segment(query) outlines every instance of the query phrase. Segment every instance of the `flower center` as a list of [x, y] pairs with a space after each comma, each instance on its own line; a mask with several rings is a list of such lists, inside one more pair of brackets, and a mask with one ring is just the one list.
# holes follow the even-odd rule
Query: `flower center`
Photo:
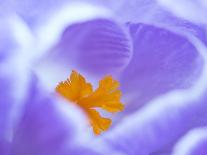
[[69, 78], [65, 81], [61, 82], [57, 85], [56, 90], [59, 94], [69, 101], [74, 103], [80, 107], [87, 115], [89, 119], [91, 125], [95, 134], [98, 135], [109, 128], [112, 122], [112, 120], [111, 119], [102, 117], [96, 109], [100, 108], [108, 112], [112, 112], [113, 113], [118, 112], [123, 110], [124, 108], [123, 104], [120, 101], [121, 96], [121, 92], [122, 91], [118, 90], [119, 86], [119, 82], [115, 80], [110, 76], [106, 76], [101, 80], [99, 81], [99, 85], [97, 89], [93, 90], [92, 86], [90, 83], [86, 82], [85, 78], [80, 74], [73, 70]]

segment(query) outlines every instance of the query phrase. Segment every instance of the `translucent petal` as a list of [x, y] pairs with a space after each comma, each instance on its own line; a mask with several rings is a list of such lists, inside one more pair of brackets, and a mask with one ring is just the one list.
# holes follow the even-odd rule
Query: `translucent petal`
[[207, 57], [206, 52], [207, 48], [204, 46], [196, 39], [189, 38], [196, 48], [200, 53], [205, 61], [203, 68], [198, 80], [194, 86], [186, 90], [176, 90], [169, 93], [161, 96], [153, 100], [139, 111], [127, 117], [117, 126], [109, 133], [105, 135], [106, 143], [113, 146], [118, 150], [120, 150], [125, 153], [131, 155], [135, 154], [144, 155], [148, 154], [162, 150], [167, 150], [171, 148], [176, 142], [182, 136], [187, 132], [193, 128], [207, 125], [206, 116], [206, 112], [207, 106], [206, 102], [207, 98], [207, 84], [206, 80], [207, 74]]
[[[116, 1], [111, 0], [107, 1], [101, 0], [98, 2], [111, 9], [114, 14], [116, 15], [119, 20], [123, 22], [142, 23], [151, 24], [156, 26], [160, 26], [173, 29], [178, 31], [191, 33], [200, 37], [200, 39], [204, 39], [206, 44], [207, 43], [206, 38], [206, 34], [204, 35], [200, 33], [205, 33], [205, 26], [202, 24], [196, 23], [192, 23], [192, 20], [186, 20], [190, 18], [187, 18], [183, 19], [177, 14], [173, 14], [172, 11], [176, 12], [177, 7], [185, 16], [188, 13], [192, 14], [195, 18], [197, 20], [199, 20], [199, 18], [203, 18], [205, 20], [204, 16], [206, 15], [204, 7], [204, 4], [201, 8], [202, 3], [206, 3], [205, 0], [183, 0], [179, 1], [169, 0], [134, 0], [127, 1], [125, 0], [120, 0], [119, 3], [114, 2]], [[190, 9], [189, 10], [188, 3], [189, 4], [194, 8]], [[203, 14], [199, 16], [198, 14], [203, 12]], [[161, 1], [163, 2], [163, 6], [161, 2]]]
[[207, 22], [206, 20], [207, 16], [206, 11], [207, 13], [207, 4], [206, 0], [178, 0], [180, 1], [174, 0], [158, 0], [158, 2], [169, 10], [173, 12], [175, 14], [179, 16], [194, 22], [198, 23], [202, 23], [206, 24]]
[[207, 132], [206, 127], [202, 127], [204, 128], [199, 128], [193, 129], [190, 131], [184, 136], [183, 136], [175, 146], [173, 150], [173, 155], [204, 155], [206, 153], [207, 149]]
[[26, 93], [30, 75], [30, 73], [28, 70], [28, 66], [27, 55], [25, 55], [25, 50], [27, 45], [30, 41], [30, 34], [26, 26], [23, 21], [16, 16], [11, 14], [7, 16], [1, 16], [0, 23], [0, 43], [1, 41], [0, 48], [0, 115], [1, 113], [0, 122], [0, 140], [2, 144], [8, 144], [11, 139], [11, 136], [13, 132], [13, 129], [16, 123], [18, 115], [22, 105], [22, 100], [24, 100], [27, 93]]
[[[72, 25], [63, 30], [61, 39], [57, 43], [43, 58], [38, 65], [36, 70], [41, 79], [42, 77], [45, 83], [53, 84], [53, 88], [55, 87], [56, 83], [66, 78], [73, 69], [77, 70], [85, 75], [90, 75], [87, 77], [99, 78], [99, 79], [106, 75], [112, 75], [117, 76], [128, 64], [131, 58], [132, 54], [130, 38], [128, 36], [126, 30], [114, 21], [107, 19], [96, 19], [85, 22]], [[46, 72], [49, 77], [53, 77], [48, 79], [45, 75]], [[54, 82], [50, 80], [54, 78]]]
[[11, 154], [18, 155], [26, 154], [31, 155], [37, 155], [35, 154], [44, 155], [50, 154], [52, 155], [56, 155], [60, 154], [64, 155], [69, 154], [73, 154], [73, 150], [72, 147], [74, 146], [78, 147], [73, 141], [79, 140], [80, 136], [82, 138], [82, 142], [89, 138], [86, 135], [87, 132], [81, 132], [84, 128], [86, 131], [86, 121], [84, 115], [75, 107], [71, 106], [67, 104], [63, 101], [56, 98], [53, 93], [53, 96], [49, 95], [43, 90], [39, 90], [40, 87], [37, 88], [37, 81], [31, 84], [32, 85], [23, 111], [15, 130], [16, 131], [13, 136]]
[[193, 45], [183, 36], [175, 33], [166, 29], [155, 27], [151, 25], [141, 24], [130, 24], [129, 26], [133, 38], [134, 50], [134, 54], [132, 59], [130, 63], [124, 72], [122, 76], [120, 81], [121, 85], [121, 89], [125, 95], [126, 99], [126, 108], [125, 112], [132, 112], [144, 105], [150, 100], [158, 96], [174, 89], [184, 89], [188, 88], [193, 85], [198, 78], [201, 72], [203, 64], [203, 59], [201, 55]]

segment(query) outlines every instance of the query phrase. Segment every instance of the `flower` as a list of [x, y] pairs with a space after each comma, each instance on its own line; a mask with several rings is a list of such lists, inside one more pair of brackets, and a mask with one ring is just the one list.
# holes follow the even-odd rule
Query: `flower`
[[[9, 8], [6, 13], [2, 15], [0, 33], [6, 38], [0, 38], [4, 44], [0, 48], [1, 69], [0, 108], [1, 117], [0, 122], [1, 131], [0, 138], [0, 153], [11, 155], [34, 154], [42, 155], [87, 154], [91, 155], [104, 154], [137, 154], [141, 155], [152, 154], [196, 154], [205, 152], [206, 100], [207, 76], [206, 61], [206, 44], [205, 25], [196, 24], [173, 15], [165, 8], [161, 7], [158, 2], [144, 1], [137, 1], [127, 2], [123, 0], [122, 6], [111, 1], [108, 5], [97, 1], [93, 1], [86, 3], [66, 3], [62, 1], [45, 9], [48, 5], [39, 5], [37, 1], [31, 1], [23, 5], [15, 2], [10, 6], [6, 2], [4, 6]], [[72, 99], [64, 100], [54, 91], [59, 82], [67, 78], [72, 69], [79, 71], [95, 86], [98, 79], [107, 75], [111, 75], [119, 80], [123, 96], [122, 100], [125, 105], [124, 111], [114, 116], [109, 116], [114, 122], [110, 129], [99, 136], [93, 136], [87, 126], [88, 121], [82, 110], [88, 108], [80, 108], [73, 103], [68, 104]], [[96, 90], [92, 92], [90, 86], [82, 79], [92, 94], [97, 94]], [[26, 6], [38, 5], [36, 11]], [[90, 92], [86, 99], [91, 100]], [[57, 88], [64, 85], [64, 81]], [[186, 141], [193, 141], [187, 145]], [[188, 19], [193, 19], [187, 14]], [[186, 152], [185, 147], [190, 148]], [[60, 7], [61, 3], [66, 6]], [[75, 103], [80, 104], [80, 100]]]

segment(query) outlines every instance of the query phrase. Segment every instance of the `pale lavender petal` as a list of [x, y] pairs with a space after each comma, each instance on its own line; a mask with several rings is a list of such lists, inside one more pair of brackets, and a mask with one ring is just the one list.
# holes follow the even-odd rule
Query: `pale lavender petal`
[[[151, 23], [158, 25], [170, 26], [170, 27], [174, 26], [183, 28], [188, 31], [191, 31], [188, 26], [189, 21], [182, 20], [171, 14], [166, 7], [160, 6], [160, 2], [149, 0], [131, 0], [130, 2], [125, 0], [120, 0], [119, 3], [112, 0], [104, 1], [106, 0], [85, 0], [84, 3], [88, 3], [97, 8], [101, 6], [105, 7], [111, 10], [117, 17], [121, 21], [126, 22], [130, 21], [137, 22]], [[33, 29], [39, 25], [44, 24], [47, 19], [51, 17], [51, 14], [54, 14], [57, 10], [62, 9], [63, 6], [67, 5], [71, 5], [75, 2], [83, 3], [83, 1], [67, 0], [61, 0], [57, 1], [51, 0], [47, 0], [43, 2], [38, 0], [25, 0], [18, 2], [14, 0], [11, 0], [3, 3], [3, 10], [11, 10], [15, 12], [23, 18], [29, 25]], [[204, 0], [200, 0], [200, 2], [194, 1], [188, 3], [197, 3], [195, 4], [201, 3], [207, 4]], [[179, 3], [174, 2], [172, 6], [171, 6], [174, 10], [174, 6]], [[197, 9], [201, 8], [195, 5], [195, 8]], [[164, 1], [164, 3], [170, 3], [172, 2]], [[177, 8], [181, 8], [184, 6], [182, 5]], [[201, 12], [202, 8], [197, 12]], [[188, 14], [188, 11], [183, 11], [184, 13], [187, 12]], [[196, 17], [196, 14], [193, 15]], [[186, 3], [182, 1], [182, 3]]]
[[54, 52], [55, 61], [61, 61], [65, 64], [69, 63], [74, 66], [74, 67], [89, 73], [101, 75], [110, 74], [114, 74], [123, 70], [127, 65], [130, 60], [132, 53], [131, 51], [130, 40], [123, 28], [115, 22], [111, 20], [105, 19], [98, 19], [92, 20], [87, 22], [75, 24], [71, 26], [64, 30], [61, 40], [59, 42], [51, 54], [52, 56]]
[[[175, 95], [168, 96], [164, 99], [160, 100], [154, 102], [149, 106], [144, 107], [140, 112], [135, 113], [135, 114], [125, 118], [122, 123], [117, 126], [110, 132], [106, 136], [106, 142], [113, 146], [116, 150], [121, 150], [129, 155], [139, 154], [140, 155], [144, 155], [156, 152], [163, 151], [169, 152], [174, 143], [186, 132], [192, 128], [203, 125], [207, 125], [207, 122], [205, 118], [206, 114], [206, 98], [201, 101], [197, 101], [186, 103], [174, 101], [183, 97]], [[188, 98], [190, 94], [188, 94], [184, 97]], [[184, 95], [181, 92], [180, 95]]]
[[[15, 126], [14, 132], [11, 136], [11, 144], [9, 147], [9, 155], [24, 155], [22, 154], [31, 155], [83, 155], [103, 155], [111, 153], [114, 155], [124, 155], [117, 152], [108, 146], [94, 135], [91, 130], [89, 125], [89, 121], [84, 113], [79, 108], [69, 101], [65, 100], [55, 93], [49, 93], [43, 88], [41, 84], [36, 77], [32, 77], [29, 90], [28, 88], [29, 93], [25, 101], [24, 107], [21, 110], [21, 114]], [[4, 145], [0, 145], [0, 148]]]
[[183, 137], [181, 139], [176, 145], [173, 150], [173, 155], [205, 155], [207, 151], [207, 131], [205, 127], [203, 128], [197, 128], [190, 131]]
[[[88, 7], [93, 7], [97, 9], [97, 11], [93, 16], [95, 16], [100, 15], [102, 11], [100, 10], [101, 6], [99, 5], [89, 3], [90, 0], [83, 1], [79, 0], [58, 0], [60, 1], [52, 0], [46, 0], [43, 2], [40, 0], [23, 0], [20, 2], [14, 1], [16, 0], [11, 0], [11, 2], [9, 3], [5, 3], [4, 8], [6, 7], [15, 12], [24, 19], [31, 29], [35, 30], [35, 29], [41, 25], [44, 25], [48, 19], [49, 19], [55, 14], [59, 11], [64, 9], [66, 5], [67, 6], [71, 7], [66, 11], [72, 16], [76, 16], [76, 19], [80, 18], [79, 17], [80, 12], [85, 13], [86, 16], [87, 14], [87, 10], [83, 9], [81, 9], [82, 5], [81, 7], [82, 4]], [[72, 11], [74, 11], [73, 8], [75, 5], [79, 5], [79, 9], [77, 6], [76, 10], [77, 14]], [[100, 9], [99, 12], [98, 9], [99, 9]]]
[[12, 10], [22, 17], [27, 23], [28, 25], [32, 26], [36, 26], [36, 24], [43, 21], [48, 15], [50, 13], [60, 7], [64, 4], [70, 1], [68, 0], [58, 0], [60, 1], [50, 0], [43, 1], [37, 0], [23, 0], [18, 2], [14, 0], [10, 0], [6, 2], [4, 2], [3, 8], [8, 10]]
[[207, 22], [206, 20], [207, 16], [207, 4], [206, 0], [158, 0], [162, 5], [171, 11], [175, 14], [186, 19], [193, 21], [193, 22], [202, 23], [206, 24]]
[[[6, 16], [1, 16], [0, 23], [0, 43], [1, 41], [0, 48], [0, 116], [1, 114], [0, 121], [0, 143], [1, 141], [0, 151], [6, 151], [7, 145], [11, 139], [11, 135], [13, 131], [13, 128], [16, 122], [16, 117], [18, 113], [21, 106], [21, 103], [24, 98], [26, 94], [27, 86], [28, 79], [27, 74], [29, 75], [29, 73], [26, 66], [27, 66], [24, 60], [26, 60], [26, 56], [24, 54], [23, 50], [30, 39], [26, 36], [30, 36], [25, 25], [23, 21], [22, 21], [16, 16], [11, 14]], [[1, 152], [2, 155], [5, 153]], [[25, 56], [24, 58], [21, 56]]]
[[[16, 49], [19, 48], [25, 44], [22, 39], [22, 37], [23, 35], [24, 37], [26, 32], [24, 23], [15, 15], [11, 14], [6, 15], [8, 16], [2, 15], [0, 14], [1, 19], [0, 20], [0, 42], [1, 40], [0, 49], [0, 63], [1, 65], [6, 62], [8, 57], [16, 56], [21, 52]], [[22, 33], [22, 36], [19, 34]]]
[[127, 117], [117, 126], [106, 135], [104, 137], [107, 143], [111, 144], [115, 148], [124, 152], [129, 155], [139, 154], [140, 155], [144, 155], [160, 151], [161, 150], [169, 150], [178, 139], [191, 129], [196, 127], [203, 126], [207, 125], [206, 117], [207, 103], [206, 105], [207, 97], [207, 81], [206, 83], [207, 71], [206, 69], [207, 65], [207, 59], [206, 52], [207, 48], [200, 43], [197, 39], [193, 38], [187, 38], [192, 39], [191, 41], [203, 57], [205, 64], [201, 75], [195, 86], [191, 87], [190, 89], [173, 91], [171, 93], [161, 96], [157, 99], [153, 100], [139, 111]]
[[[154, 0], [130, 0], [130, 2], [125, 0], [120, 0], [118, 4], [117, 2], [112, 0], [108, 1], [105, 1], [103, 0], [98, 2], [103, 5], [111, 9], [111, 10], [117, 17], [120, 21], [125, 22], [143, 23], [150, 24], [157, 26], [167, 27], [169, 29], [173, 29], [177, 31], [186, 32], [187, 32], [191, 33], [195, 35], [199, 35], [205, 31], [206, 27], [202, 24], [195, 24], [187, 20], [182, 19], [177, 16], [173, 14], [167, 9], [161, 5], [158, 1]], [[207, 43], [206, 34], [204, 37], [203, 34], [202, 34], [200, 39], [204, 40], [205, 43]], [[180, 5], [180, 3], [176, 1], [175, 2], [173, 1], [174, 5], [173, 5], [169, 7], [173, 7], [176, 5]], [[190, 9], [184, 9], [183, 13], [184, 12], [190, 12]], [[192, 3], [194, 3], [194, 0], [192, 0]]]
[[[132, 53], [131, 41], [124, 27], [120, 26], [121, 25], [111, 19], [103, 18], [99, 18], [90, 20], [67, 26], [62, 29], [62, 34], [56, 38], [61, 38], [54, 43], [46, 54], [38, 63], [36, 70], [39, 77], [43, 79], [44, 83], [49, 83], [53, 87], [60, 81], [68, 77], [68, 76], [73, 68], [78, 71], [84, 75], [89, 78], [96, 77], [102, 77], [107, 74], [114, 75], [114, 76], [118, 75], [121, 71], [125, 69], [131, 59]], [[44, 74], [47, 73], [47, 76]]]
[[120, 81], [121, 83], [121, 88], [123, 92], [125, 99], [126, 106], [125, 113], [133, 112], [139, 108], [147, 103], [151, 99], [174, 89], [184, 89], [188, 88], [193, 85], [198, 78], [202, 68], [203, 62], [202, 57], [195, 47], [183, 36], [175, 33], [166, 29], [155, 27], [151, 25], [141, 24], [129, 24], [129, 26], [133, 40], [134, 48], [134, 54], [132, 59], [130, 63], [124, 72]]
[[22, 112], [21, 118], [16, 126], [14, 134], [13, 134], [11, 151], [10, 155], [20, 155], [24, 154], [31, 155], [59, 155], [80, 154], [84, 151], [87, 155], [98, 155], [95, 150], [89, 148], [88, 145], [83, 145], [86, 140], [89, 139], [86, 125], [87, 121], [84, 116], [81, 112], [77, 107], [72, 106], [72, 104], [59, 99], [56, 96], [56, 94], [48, 94], [43, 90], [38, 89], [41, 88], [39, 84], [37, 86], [36, 80], [33, 80], [31, 84], [30, 94], [26, 100], [26, 104]]

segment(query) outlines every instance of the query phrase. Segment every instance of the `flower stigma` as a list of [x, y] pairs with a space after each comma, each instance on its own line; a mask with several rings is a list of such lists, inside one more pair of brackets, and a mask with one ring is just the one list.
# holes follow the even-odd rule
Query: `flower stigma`
[[95, 134], [98, 135], [105, 131], [111, 126], [112, 122], [113, 121], [109, 118], [102, 117], [98, 111], [97, 112], [97, 108], [100, 108], [108, 112], [114, 113], [122, 111], [124, 109], [124, 105], [120, 102], [121, 95], [122, 95], [120, 90], [118, 90], [119, 86], [119, 82], [113, 79], [112, 76], [106, 76], [101, 80], [99, 81], [99, 85], [97, 89], [93, 90], [92, 84], [87, 82], [83, 76], [77, 72], [73, 70], [69, 78], [65, 81], [59, 83], [56, 88], [57, 93], [59, 94], [67, 100], [77, 105], [85, 112], [89, 119], [90, 124]]

